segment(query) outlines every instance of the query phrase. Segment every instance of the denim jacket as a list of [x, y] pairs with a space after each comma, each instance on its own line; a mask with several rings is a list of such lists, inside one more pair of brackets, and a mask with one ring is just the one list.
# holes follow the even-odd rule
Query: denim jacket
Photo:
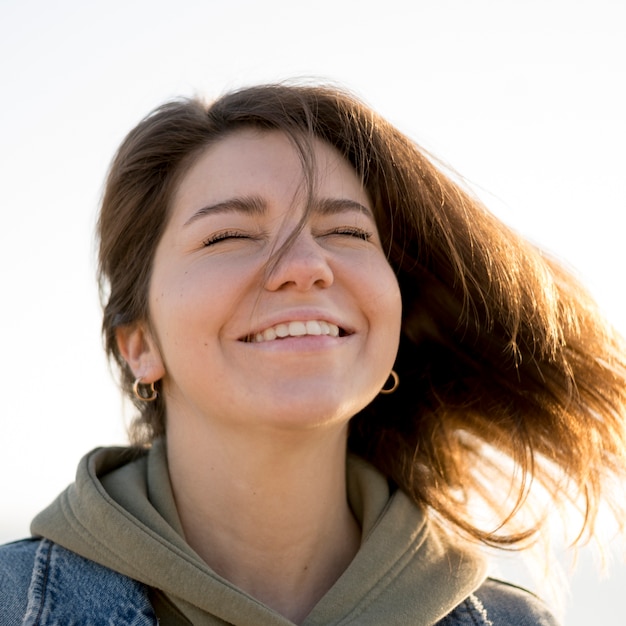
[[[158, 621], [149, 598], [149, 590], [145, 585], [75, 554], [45, 539], [31, 539], [8, 544], [0, 549], [0, 623], [4, 626], [139, 626], [157, 625]], [[539, 600], [526, 591], [489, 578], [480, 588], [435, 625], [438, 626], [556, 626], [556, 621]]]

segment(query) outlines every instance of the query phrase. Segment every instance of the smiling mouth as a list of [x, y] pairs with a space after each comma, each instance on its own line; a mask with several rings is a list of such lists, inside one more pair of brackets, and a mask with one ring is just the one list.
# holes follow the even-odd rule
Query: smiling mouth
[[321, 336], [342, 337], [348, 334], [346, 331], [334, 324], [323, 320], [309, 320], [307, 321], [294, 321], [286, 323], [280, 323], [266, 329], [261, 332], [246, 336], [243, 340], [246, 342], [257, 343], [278, 340], [290, 337], [317, 336]]

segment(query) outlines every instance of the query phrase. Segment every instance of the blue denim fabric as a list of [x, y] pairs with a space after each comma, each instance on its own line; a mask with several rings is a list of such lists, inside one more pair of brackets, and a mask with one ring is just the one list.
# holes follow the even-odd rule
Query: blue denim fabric
[[492, 579], [488, 579], [474, 594], [476, 598], [485, 608], [490, 621], [496, 626], [500, 624], [506, 625], [511, 624], [515, 626], [558, 626], [558, 622], [541, 600], [524, 589], [508, 583]]
[[149, 600], [145, 586], [129, 578], [81, 557], [47, 540], [27, 540], [3, 546], [0, 550], [0, 623], [5, 626], [152, 626], [158, 623]]
[[4, 626], [19, 626], [23, 623], [22, 619], [27, 609], [27, 593], [33, 573], [37, 542], [22, 541], [0, 547], [0, 623]]
[[[158, 622], [148, 597], [148, 589], [142, 584], [75, 554], [45, 539], [31, 539], [0, 546], [0, 626], [156, 626]], [[489, 579], [478, 589], [435, 626], [556, 626], [556, 622], [541, 601], [526, 591], [509, 584]]]
[[435, 626], [558, 626], [558, 622], [548, 610], [544, 603], [527, 591], [511, 584], [493, 579], [487, 579], [477, 591], [471, 595]]

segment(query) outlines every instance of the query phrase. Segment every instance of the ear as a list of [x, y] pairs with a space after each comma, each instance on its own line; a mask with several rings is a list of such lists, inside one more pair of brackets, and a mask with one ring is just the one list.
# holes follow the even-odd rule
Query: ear
[[154, 383], [165, 375], [165, 368], [157, 345], [149, 330], [144, 323], [136, 323], [116, 328], [116, 338], [119, 351], [136, 377], [141, 378], [144, 383]]

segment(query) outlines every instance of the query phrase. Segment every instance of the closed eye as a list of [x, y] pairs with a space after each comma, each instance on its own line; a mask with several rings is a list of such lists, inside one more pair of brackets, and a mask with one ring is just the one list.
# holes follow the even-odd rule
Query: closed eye
[[373, 233], [364, 229], [356, 227], [342, 227], [335, 229], [328, 234], [333, 235], [344, 235], [357, 238], [366, 241], [370, 241], [373, 236]]
[[228, 230], [227, 231], [223, 231], [213, 234], [202, 242], [203, 246], [207, 247], [226, 240], [231, 239], [246, 239], [250, 237], [240, 231]]

